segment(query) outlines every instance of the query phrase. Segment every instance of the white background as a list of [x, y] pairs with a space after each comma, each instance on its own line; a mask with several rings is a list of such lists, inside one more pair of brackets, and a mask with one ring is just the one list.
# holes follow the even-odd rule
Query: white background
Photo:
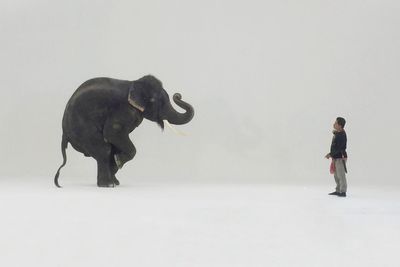
[[[5, 212], [21, 208], [24, 201], [31, 203], [26, 209], [42, 208], [36, 214], [50, 216], [52, 209], [59, 209], [63, 206], [50, 208], [52, 201], [74, 198], [70, 205], [78, 207], [91, 195], [95, 199], [107, 199], [110, 193], [95, 188], [96, 166], [94, 159], [84, 157], [69, 147], [67, 166], [61, 171], [60, 183], [65, 186], [65, 191], [54, 191], [52, 181], [56, 170], [62, 161], [60, 148], [62, 115], [67, 101], [77, 87], [87, 79], [102, 76], [130, 80], [134, 80], [151, 73], [159, 78], [170, 95], [179, 91], [185, 100], [194, 106], [196, 113], [193, 121], [178, 128], [189, 135], [185, 137], [176, 136], [167, 128], [163, 134], [155, 123], [145, 121], [130, 136], [137, 149], [137, 156], [117, 174], [123, 186], [115, 190], [119, 197], [140, 194], [140, 185], [224, 184], [229, 187], [235, 184], [257, 184], [269, 192], [268, 185], [298, 185], [300, 190], [288, 189], [288, 195], [305, 192], [301, 198], [314, 193], [324, 195], [333, 188], [333, 179], [328, 173], [329, 161], [323, 158], [330, 146], [332, 125], [337, 115], [347, 118], [349, 185], [349, 192], [357, 192], [361, 187], [374, 188], [372, 198], [386, 196], [388, 187], [398, 193], [399, 137], [400, 35], [400, 5], [398, 1], [381, 0], [227, 1], [76, 1], [19, 1], [1, 0], [0, 5], [0, 132], [0, 173]], [[399, 222], [399, 206], [389, 197], [386, 212]], [[150, 185], [145, 194], [165, 194], [175, 186], [154, 190]], [[81, 216], [74, 214], [89, 224], [98, 219], [79, 209]], [[362, 201], [348, 212], [368, 212]], [[24, 216], [5, 221], [3, 227], [11, 227]], [[304, 200], [295, 209], [315, 210]], [[303, 191], [310, 186], [321, 184], [320, 190]], [[338, 230], [335, 241], [333, 248], [342, 244]], [[226, 191], [217, 185], [215, 193], [223, 195]], [[391, 235], [393, 243], [400, 240], [398, 233]], [[68, 229], [68, 215], [60, 215]], [[47, 225], [44, 218], [31, 225]], [[296, 220], [297, 216], [284, 216], [282, 220]], [[192, 217], [185, 217], [189, 226]], [[378, 225], [372, 218], [371, 227]], [[371, 198], [364, 203], [376, 203]], [[168, 220], [159, 214], [158, 220]], [[243, 222], [242, 227], [254, 227]], [[108, 229], [104, 224], [98, 230]], [[378, 234], [384, 243], [386, 237]], [[299, 249], [306, 245], [298, 242]], [[343, 215], [339, 209], [335, 216]]]
[[[122, 181], [137, 179], [232, 180], [291, 180], [303, 182], [325, 179], [328, 164], [323, 158], [329, 148], [333, 121], [338, 115], [347, 118], [349, 166], [354, 181], [395, 182], [399, 151], [398, 100], [400, 54], [399, 5], [396, 1], [356, 1], [173, 1], [1, 1], [1, 8], [1, 147], [1, 174], [14, 177], [29, 176], [51, 177], [62, 161], [60, 149], [62, 114], [69, 97], [82, 82], [93, 77], [104, 76], [133, 80], [150, 73], [161, 79], [169, 93], [179, 92], [196, 108], [196, 116], [191, 123], [181, 128], [191, 136], [180, 138], [167, 131], [163, 135], [154, 123], [146, 122], [132, 134], [131, 138], [138, 149], [137, 156], [120, 175]], [[62, 173], [62, 180], [69, 176], [95, 177], [95, 162], [68, 149], [69, 163]]]

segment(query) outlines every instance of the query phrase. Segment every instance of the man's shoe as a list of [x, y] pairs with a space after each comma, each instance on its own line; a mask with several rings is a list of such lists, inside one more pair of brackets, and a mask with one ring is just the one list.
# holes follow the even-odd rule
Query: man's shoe
[[340, 193], [335, 191], [334, 192], [327, 194], [330, 195], [338, 195]]
[[343, 193], [338, 193], [337, 196], [340, 197], [346, 197], [346, 192], [341, 192]]

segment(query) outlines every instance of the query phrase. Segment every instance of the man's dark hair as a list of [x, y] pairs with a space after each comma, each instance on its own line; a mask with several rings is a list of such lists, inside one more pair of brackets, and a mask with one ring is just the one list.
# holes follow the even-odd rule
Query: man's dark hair
[[345, 119], [341, 117], [337, 117], [337, 119], [336, 120], [339, 125], [340, 125], [343, 129], [346, 123], [346, 120]]

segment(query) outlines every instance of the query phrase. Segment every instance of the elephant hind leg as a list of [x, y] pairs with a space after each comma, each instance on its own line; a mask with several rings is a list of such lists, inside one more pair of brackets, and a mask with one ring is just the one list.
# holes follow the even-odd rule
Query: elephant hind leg
[[98, 159], [97, 163], [98, 167], [98, 171], [97, 184], [99, 187], [114, 187], [115, 185], [114, 181], [112, 177], [109, 165], [107, 161], [99, 161]]
[[98, 171], [97, 172], [97, 185], [100, 187], [114, 187], [115, 184], [113, 179], [114, 175], [110, 161], [112, 158], [112, 148], [111, 144], [107, 143], [103, 140], [103, 138], [100, 134], [99, 136], [95, 136], [91, 138], [90, 142], [86, 143], [85, 149], [89, 155], [93, 157], [97, 162]]

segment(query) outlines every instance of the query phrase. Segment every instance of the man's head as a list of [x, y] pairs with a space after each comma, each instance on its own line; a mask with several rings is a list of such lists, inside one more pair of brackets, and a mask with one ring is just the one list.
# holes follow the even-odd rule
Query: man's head
[[341, 117], [337, 117], [335, 122], [334, 125], [334, 129], [337, 131], [342, 131], [346, 123], [346, 120], [345, 119]]

